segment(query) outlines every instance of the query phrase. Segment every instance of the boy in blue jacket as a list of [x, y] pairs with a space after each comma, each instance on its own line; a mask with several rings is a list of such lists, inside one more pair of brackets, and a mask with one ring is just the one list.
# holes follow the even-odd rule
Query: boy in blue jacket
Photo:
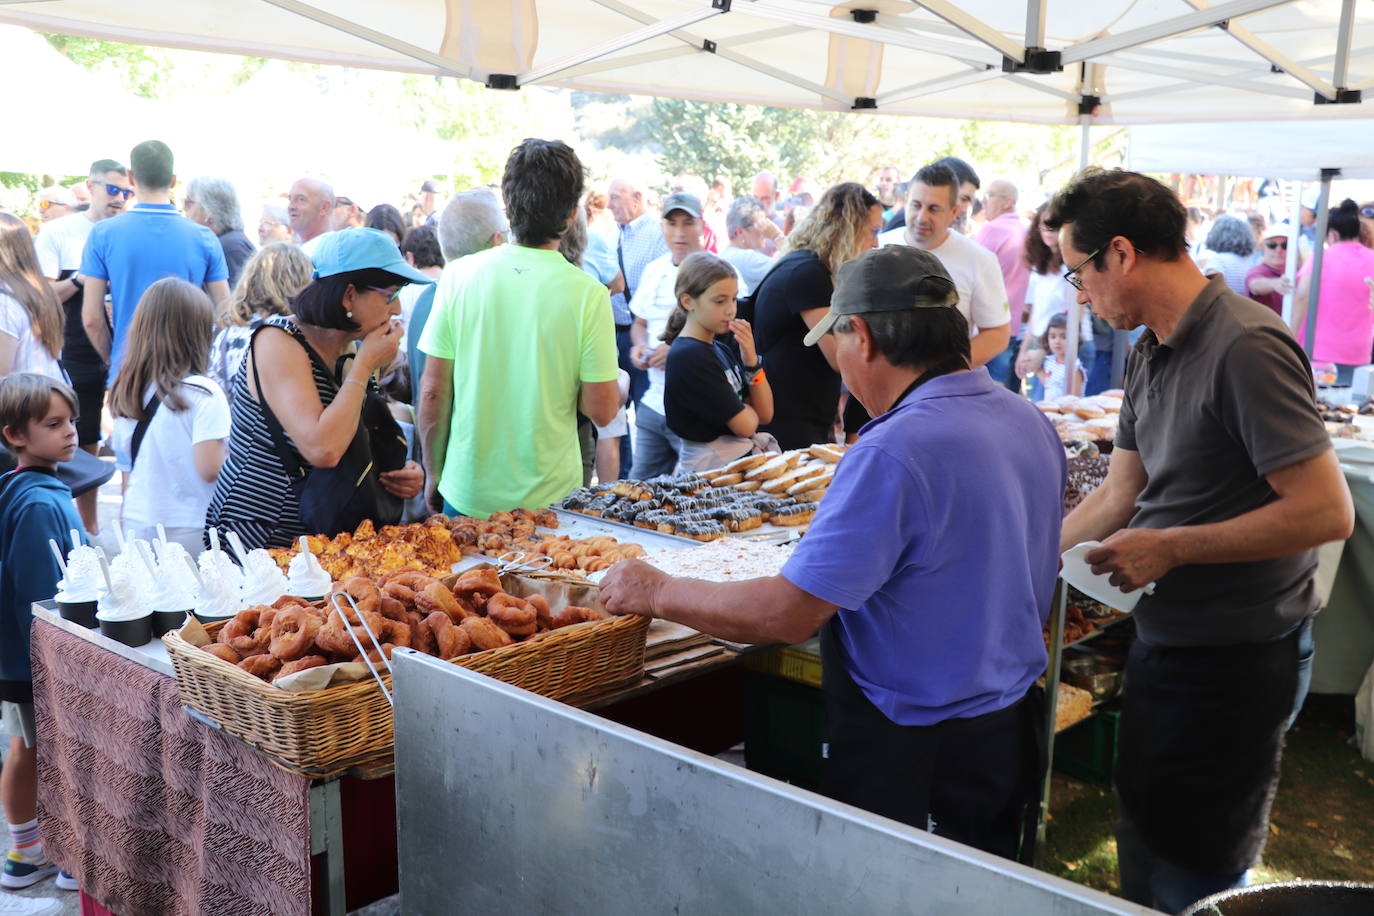
[[[0, 779], [0, 800], [9, 823], [13, 846], [5, 861], [0, 883], [6, 888], [26, 888], [58, 870], [44, 853], [37, 822], [37, 761], [30, 658], [31, 603], [53, 597], [61, 571], [47, 543], [50, 538], [66, 545], [70, 530], [83, 531], [68, 487], [56, 478], [56, 464], [71, 459], [77, 447], [75, 416], [77, 397], [71, 388], [60, 381], [35, 373], [16, 373], [0, 379], [0, 432], [19, 467], [0, 478], [0, 691], [4, 721], [11, 738]], [[63, 874], [58, 886], [73, 890], [76, 883]]]

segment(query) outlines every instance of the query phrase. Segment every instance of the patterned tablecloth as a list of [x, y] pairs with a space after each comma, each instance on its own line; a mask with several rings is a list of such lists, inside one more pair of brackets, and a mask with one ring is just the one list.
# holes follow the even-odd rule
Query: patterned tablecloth
[[309, 780], [284, 772], [250, 749], [185, 714], [175, 680], [118, 656], [37, 618], [31, 630], [40, 773], [39, 820], [46, 848], [53, 859], [78, 878], [84, 891], [120, 916], [177, 913], [304, 915], [311, 911]]

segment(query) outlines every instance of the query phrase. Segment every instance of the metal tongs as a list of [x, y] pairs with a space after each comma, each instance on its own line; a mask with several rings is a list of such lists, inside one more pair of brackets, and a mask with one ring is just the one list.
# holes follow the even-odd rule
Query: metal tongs
[[394, 701], [381, 676], [354, 630], [340, 604], [340, 598], [344, 598], [354, 611], [362, 627], [370, 638], [387, 673], [393, 673], [389, 661], [382, 648], [382, 644], [362, 614], [352, 596], [344, 592], [338, 592], [333, 595], [331, 602], [334, 610], [339, 616], [344, 628], [357, 648], [361, 659], [366, 665], [376, 681], [389, 705], [394, 708]]
[[552, 556], [543, 554], [536, 555], [532, 560], [528, 554], [513, 551], [502, 555], [496, 558], [497, 570], [500, 575], [516, 572], [537, 572], [551, 566], [554, 561]]

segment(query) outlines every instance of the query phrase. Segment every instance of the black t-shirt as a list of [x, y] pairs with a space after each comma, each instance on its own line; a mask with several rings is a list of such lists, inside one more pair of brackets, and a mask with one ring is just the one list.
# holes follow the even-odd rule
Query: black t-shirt
[[814, 252], [804, 249], [791, 252], [782, 257], [767, 275], [754, 297], [754, 334], [774, 397], [774, 420], [792, 420], [829, 428], [835, 416], [840, 392], [840, 377], [829, 365], [818, 347], [806, 347], [802, 341], [809, 329], [800, 316], [803, 311], [829, 308], [833, 285], [829, 272]]
[[246, 235], [241, 230], [232, 230], [218, 237], [225, 258], [228, 274], [227, 280], [231, 290], [236, 285], [244, 265], [251, 256], [255, 253], [256, 249]]
[[743, 409], [747, 390], [741, 361], [731, 339], [729, 344], [718, 339], [710, 344], [685, 336], [678, 336], [670, 348], [666, 365], [664, 404], [666, 424], [671, 431], [685, 440], [696, 442], [709, 442], [731, 433], [727, 423]]
[[[108, 367], [93, 346], [85, 329], [82, 318], [83, 289], [78, 288], [73, 295], [63, 302], [64, 316], [64, 340], [59, 362], [73, 383], [79, 385], [103, 381], [108, 373]], [[79, 271], [63, 270], [59, 279], [67, 279]]]

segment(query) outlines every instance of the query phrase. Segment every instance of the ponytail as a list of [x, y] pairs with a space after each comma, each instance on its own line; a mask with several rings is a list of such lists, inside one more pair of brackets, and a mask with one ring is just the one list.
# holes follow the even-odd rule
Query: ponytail
[[679, 301], [667, 321], [665, 330], [659, 339], [670, 346], [684, 328], [687, 320], [687, 312]]

